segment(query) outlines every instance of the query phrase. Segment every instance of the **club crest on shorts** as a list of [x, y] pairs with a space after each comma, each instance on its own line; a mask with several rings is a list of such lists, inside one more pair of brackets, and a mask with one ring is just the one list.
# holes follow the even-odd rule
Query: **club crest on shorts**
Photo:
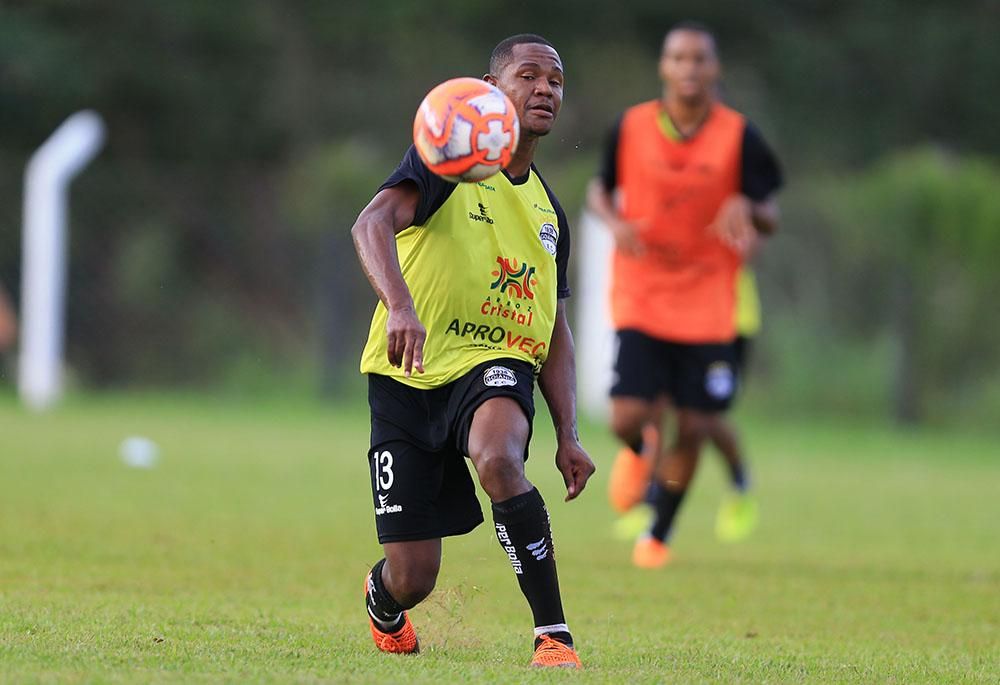
[[484, 385], [492, 387], [513, 386], [517, 384], [517, 380], [516, 376], [512, 370], [508, 368], [500, 366], [493, 366], [485, 370], [483, 378]]
[[735, 378], [731, 365], [725, 362], [715, 362], [708, 367], [705, 378], [705, 387], [707, 392], [713, 399], [720, 400], [725, 400], [729, 398], [733, 395], [735, 388]]
[[539, 238], [542, 244], [551, 255], [555, 256], [557, 252], [557, 242], [558, 236], [554, 224], [546, 222], [541, 225], [539, 233]]

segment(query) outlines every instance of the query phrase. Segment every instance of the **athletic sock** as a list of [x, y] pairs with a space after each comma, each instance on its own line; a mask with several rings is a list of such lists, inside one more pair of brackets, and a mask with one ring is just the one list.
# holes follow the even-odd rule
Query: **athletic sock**
[[655, 519], [649, 534], [662, 543], [667, 539], [674, 519], [680, 507], [686, 493], [686, 489], [678, 490], [670, 490], [661, 486], [654, 502]]
[[654, 477], [648, 484], [644, 498], [644, 503], [655, 507], [658, 498], [660, 493], [663, 489]]
[[540, 640], [540, 636], [543, 632], [564, 643], [572, 644], [572, 638], [566, 625], [561, 601], [548, 513], [543, 498], [534, 487], [531, 491], [492, 505], [497, 538], [511, 563], [521, 589], [530, 606], [536, 628], [536, 645]]
[[369, 614], [378, 627], [385, 633], [394, 633], [402, 629], [405, 622], [403, 614], [404, 609], [391, 595], [385, 587], [382, 577], [382, 569], [386, 560], [383, 558], [376, 563], [372, 569], [366, 595], [366, 605]]
[[742, 493], [749, 489], [749, 480], [743, 463], [733, 464], [729, 462], [730, 477], [732, 485], [738, 492]]

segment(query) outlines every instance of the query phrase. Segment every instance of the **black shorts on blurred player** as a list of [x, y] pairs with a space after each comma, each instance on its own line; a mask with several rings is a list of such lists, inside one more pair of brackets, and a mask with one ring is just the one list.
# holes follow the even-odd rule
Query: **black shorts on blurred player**
[[612, 397], [635, 397], [652, 401], [665, 394], [677, 408], [713, 412], [726, 411], [729, 407], [737, 389], [739, 373], [735, 346], [731, 343], [707, 344], [689, 344], [660, 340], [635, 330], [626, 329], [617, 332], [617, 351], [614, 371], [615, 379], [610, 392]]
[[734, 359], [737, 376], [742, 379], [744, 376], [753, 345], [753, 340], [752, 336], [740, 335], [733, 341]]
[[368, 455], [377, 532], [380, 543], [431, 539], [467, 533], [483, 522], [483, 514], [476, 495], [474, 482], [465, 461], [471, 423], [475, 410], [487, 400], [496, 397], [509, 397], [518, 402], [529, 421], [529, 440], [534, 411], [533, 397], [534, 377], [531, 365], [518, 360], [498, 359], [480, 364], [452, 383], [429, 390], [413, 388], [386, 376], [369, 373], [369, 401], [371, 412], [371, 447]]

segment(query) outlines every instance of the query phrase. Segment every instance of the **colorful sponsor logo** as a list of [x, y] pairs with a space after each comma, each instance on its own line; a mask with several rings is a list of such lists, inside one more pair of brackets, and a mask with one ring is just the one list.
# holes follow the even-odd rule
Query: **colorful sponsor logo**
[[492, 271], [492, 275], [495, 279], [491, 285], [491, 290], [498, 289], [509, 297], [519, 299], [534, 299], [534, 292], [531, 288], [539, 282], [534, 278], [535, 268], [530, 266], [525, 262], [518, 263], [518, 259], [509, 259], [498, 256], [495, 262], [499, 265], [499, 269]]
[[477, 324], [473, 322], [462, 322], [457, 318], [452, 320], [446, 329], [446, 333], [451, 333], [459, 337], [466, 338], [476, 341], [488, 342], [499, 347], [502, 346], [509, 350], [515, 350], [538, 358], [547, 348], [547, 342], [538, 340], [532, 337], [514, 333], [498, 325], [494, 326], [487, 324]]

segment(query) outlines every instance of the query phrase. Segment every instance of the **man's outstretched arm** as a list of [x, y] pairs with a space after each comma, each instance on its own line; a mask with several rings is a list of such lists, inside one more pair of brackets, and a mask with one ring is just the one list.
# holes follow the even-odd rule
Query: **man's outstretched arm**
[[388, 360], [394, 367], [402, 366], [407, 377], [414, 370], [424, 373], [422, 357], [426, 331], [416, 312], [411, 294], [402, 274], [396, 246], [395, 235], [412, 224], [420, 197], [419, 192], [413, 182], [406, 182], [381, 190], [362, 211], [352, 229], [352, 236], [361, 265], [370, 283], [389, 313], [386, 327]]
[[562, 474], [567, 488], [566, 501], [571, 500], [578, 496], [595, 470], [595, 466], [580, 443], [577, 431], [576, 406], [575, 357], [573, 338], [566, 317], [565, 300], [559, 300], [557, 307], [557, 313], [548, 356], [539, 377], [539, 385], [551, 413], [555, 429], [557, 441], [556, 465]]

